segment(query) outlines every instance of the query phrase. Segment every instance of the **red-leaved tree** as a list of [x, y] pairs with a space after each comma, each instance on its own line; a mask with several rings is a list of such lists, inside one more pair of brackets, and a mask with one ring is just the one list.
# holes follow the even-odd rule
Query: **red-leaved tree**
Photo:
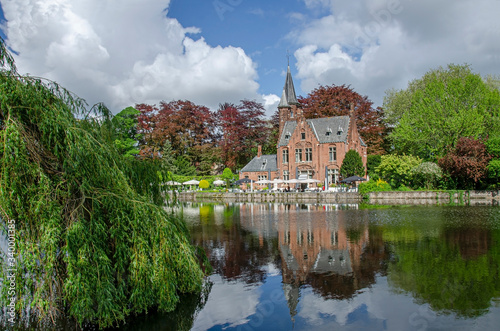
[[352, 103], [354, 104], [358, 129], [361, 136], [368, 147], [368, 154], [384, 154], [384, 139], [387, 129], [382, 120], [383, 112], [380, 107], [376, 108], [373, 107], [373, 102], [369, 100], [366, 96], [362, 96], [353, 90], [350, 86], [343, 85], [339, 86], [333, 85], [331, 86], [321, 86], [309, 93], [307, 97], [299, 97], [298, 101], [303, 105], [304, 114], [306, 118], [315, 118], [348, 115]]
[[141, 152], [142, 156], [147, 156], [158, 157], [166, 141], [170, 141], [171, 147], [175, 156], [183, 155], [188, 157], [193, 164], [199, 166], [202, 162], [203, 155], [200, 151], [214, 146], [217, 140], [217, 135], [215, 115], [206, 107], [195, 104], [189, 101], [178, 100], [167, 103], [161, 102], [159, 108], [155, 105], [139, 104], [134, 107], [142, 113], [138, 117], [138, 128], [143, 137]]
[[222, 162], [228, 167], [234, 170], [243, 166], [251, 159], [257, 146], [264, 144], [269, 134], [269, 129], [264, 118], [264, 108], [261, 104], [254, 101], [242, 100], [240, 104], [236, 105], [229, 103], [220, 104], [217, 114], [217, 123], [220, 129], [221, 137], [219, 144], [221, 152]]
[[469, 189], [477, 187], [480, 181], [486, 178], [487, 174], [487, 167], [491, 157], [487, 151], [484, 140], [480, 139], [475, 139], [471, 137], [463, 137], [458, 139], [456, 147], [444, 157], [438, 161], [439, 166], [447, 173], [457, 181], [458, 188]]

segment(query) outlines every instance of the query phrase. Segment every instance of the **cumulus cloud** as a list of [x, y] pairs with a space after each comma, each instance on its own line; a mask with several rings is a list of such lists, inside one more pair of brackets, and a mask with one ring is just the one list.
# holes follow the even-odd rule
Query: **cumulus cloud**
[[104, 102], [115, 112], [135, 103], [157, 103], [162, 100], [186, 99], [215, 109], [221, 102], [236, 102], [244, 98], [264, 100], [257, 92], [258, 88], [256, 66], [242, 48], [211, 46], [200, 36], [201, 31], [194, 27], [183, 27], [176, 19], [167, 17], [169, 1], [139, 0], [104, 1], [96, 0], [5, 0], [2, 5], [7, 22], [5, 28], [9, 46], [17, 53], [16, 62], [20, 72], [52, 79], [84, 98], [90, 103]]
[[369, 97], [377, 105], [381, 105], [385, 90], [392, 88], [405, 88], [408, 81], [420, 77], [428, 70], [451, 63], [467, 63], [472, 65], [473, 69], [483, 74], [499, 74], [500, 26], [496, 13], [500, 12], [500, 1], [484, 0], [443, 1], [377, 0], [350, 2], [335, 0], [303, 0], [308, 8], [328, 8], [328, 13], [316, 19], [304, 20], [298, 28], [290, 33], [289, 37], [297, 42], [298, 48], [295, 54], [297, 61], [297, 68], [302, 90], [309, 91], [320, 85], [349, 84], [358, 92]]

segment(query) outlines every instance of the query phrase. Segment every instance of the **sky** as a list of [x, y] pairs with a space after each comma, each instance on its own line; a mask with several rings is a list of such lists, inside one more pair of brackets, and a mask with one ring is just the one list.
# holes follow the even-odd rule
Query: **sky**
[[187, 100], [216, 110], [219, 104], [227, 102], [238, 103], [243, 99], [255, 100], [263, 104], [269, 117], [275, 111], [282, 92], [288, 62], [291, 70], [297, 95], [305, 96], [319, 86], [347, 84], [361, 95], [366, 95], [377, 106], [382, 106], [385, 93], [388, 89], [405, 89], [409, 81], [419, 78], [429, 70], [450, 64], [468, 64], [480, 75], [500, 75], [500, 0], [359, 0], [355, 1], [325, 0], [68, 0], [0, 0], [0, 33], [14, 53], [18, 72], [54, 80], [87, 101], [91, 105], [102, 101], [116, 114], [122, 109], [139, 103], [156, 104], [162, 101]]

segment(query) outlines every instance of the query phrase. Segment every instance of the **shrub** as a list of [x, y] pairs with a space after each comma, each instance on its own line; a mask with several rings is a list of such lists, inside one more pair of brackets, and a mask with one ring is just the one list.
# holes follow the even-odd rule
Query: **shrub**
[[367, 182], [363, 183], [360, 184], [358, 189], [360, 194], [365, 194], [371, 192], [391, 191], [392, 189], [390, 185], [386, 182], [384, 180], [378, 179], [380, 180], [371, 180]]

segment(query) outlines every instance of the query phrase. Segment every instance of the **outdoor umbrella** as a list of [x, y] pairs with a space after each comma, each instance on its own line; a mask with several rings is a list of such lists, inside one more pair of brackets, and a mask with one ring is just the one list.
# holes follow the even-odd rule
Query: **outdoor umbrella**
[[297, 179], [289, 179], [291, 180], [287, 180], [284, 182], [294, 184], [301, 183], [301, 181]]
[[238, 179], [235, 183], [234, 181], [234, 185], [238, 185], [238, 186], [243, 184], [250, 183], [251, 183], [251, 190], [253, 193], [253, 183], [254, 181], [248, 178], [243, 178], [239, 180]]
[[234, 185], [238, 185], [238, 186], [242, 184], [250, 183], [254, 182], [251, 179], [247, 178], [243, 178], [238, 180], [233, 183]]
[[184, 182], [184, 183], [181, 184], [185, 185], [198, 185], [199, 183], [200, 182], [194, 179], [192, 179], [192, 180]]
[[260, 181], [256, 181], [255, 184], [267, 184], [271, 182], [268, 180], [258, 180]]
[[366, 181], [366, 179], [358, 176], [353, 176], [349, 177], [339, 182], [344, 183], [350, 183], [358, 181]]
[[181, 183], [174, 181], [169, 181], [165, 183], [165, 185], [170, 186], [177, 186], [182, 185]]
[[226, 184], [225, 183], [225, 181], [221, 180], [215, 180], [213, 183], [213, 185], [217, 186], [222, 185]]
[[314, 179], [304, 179], [306, 180], [302, 180], [299, 182], [311, 184], [312, 183], [317, 183], [321, 182], [321, 181]]

